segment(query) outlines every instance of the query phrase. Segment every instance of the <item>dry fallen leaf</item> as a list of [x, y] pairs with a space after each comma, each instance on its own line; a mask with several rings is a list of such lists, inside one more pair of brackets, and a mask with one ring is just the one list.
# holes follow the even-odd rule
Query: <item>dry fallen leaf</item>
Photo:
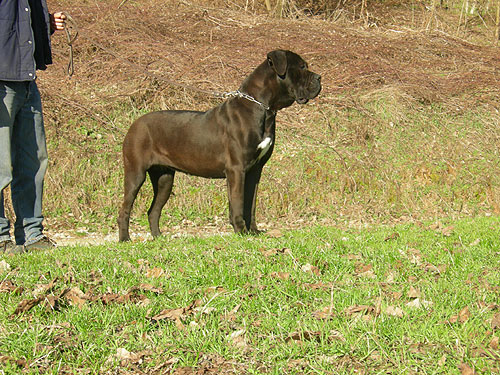
[[288, 248], [277, 248], [267, 249], [263, 248], [258, 250], [264, 255], [262, 256], [269, 257], [274, 256], [280, 254], [291, 254], [291, 250]]
[[201, 304], [201, 300], [195, 300], [188, 306], [184, 308], [171, 309], [167, 309], [163, 310], [158, 314], [150, 318], [156, 322], [163, 320], [168, 320], [173, 321], [176, 325], [178, 329], [182, 330], [185, 328], [182, 322], [186, 317], [193, 314], [195, 307], [199, 307]]
[[65, 294], [65, 298], [69, 301], [70, 305], [75, 306], [79, 308], [82, 308], [85, 303], [87, 302], [88, 298], [78, 287], [73, 287], [68, 290]]
[[395, 272], [391, 271], [388, 274], [387, 272], [385, 283], [391, 284], [394, 283], [395, 279], [397, 278], [397, 274]]
[[357, 305], [349, 307], [344, 311], [346, 315], [350, 316], [355, 314], [362, 313], [366, 314], [373, 313], [375, 310], [374, 306], [364, 305]]
[[319, 320], [326, 320], [330, 319], [335, 316], [335, 314], [331, 306], [327, 307], [326, 307], [321, 310], [313, 312], [312, 315], [315, 318]]
[[334, 330], [331, 330], [329, 333], [328, 339], [330, 342], [335, 341], [347, 342], [344, 336], [338, 331]]
[[357, 275], [359, 277], [364, 278], [375, 279], [377, 277], [373, 270], [369, 270], [369, 271], [364, 272]]
[[420, 298], [421, 296], [421, 292], [417, 289], [412, 286], [411, 285], [408, 294], [408, 298]]
[[358, 274], [364, 273], [373, 269], [373, 266], [370, 264], [365, 264], [361, 262], [357, 262], [355, 266], [355, 273]]
[[402, 298], [403, 294], [400, 292], [394, 292], [391, 294], [393, 299], [396, 300], [400, 300]]
[[270, 237], [274, 238], [278, 238], [283, 237], [283, 236], [282, 232], [278, 229], [272, 229], [268, 231], [265, 234]]
[[374, 316], [379, 316], [382, 310], [382, 296], [381, 298], [380, 296], [375, 299], [374, 308], [374, 313], [373, 311]]
[[301, 374], [309, 365], [309, 361], [303, 358], [298, 358], [300, 359], [290, 359], [287, 364], [287, 366], [288, 370], [292, 370], [295, 374], [299, 370]]
[[491, 326], [493, 330], [495, 330], [500, 329], [500, 313], [498, 313], [494, 315], [491, 322]]
[[290, 277], [290, 273], [284, 272], [272, 272], [270, 276], [273, 278], [287, 281]]
[[51, 281], [47, 284], [37, 284], [32, 294], [36, 297], [52, 292], [55, 288], [57, 280], [58, 282], [58, 277], [57, 277]]
[[110, 292], [104, 294], [99, 297], [93, 298], [101, 301], [105, 305], [112, 303], [120, 304], [135, 303], [139, 303], [145, 300], [147, 296], [134, 292], [130, 292], [123, 294], [114, 293], [110, 291]]
[[383, 358], [379, 351], [375, 350], [373, 350], [370, 354], [368, 358], [373, 361], [378, 362], [380, 362], [382, 359]]
[[431, 224], [428, 226], [428, 229], [432, 230], [436, 230], [440, 228], [442, 228], [442, 224], [438, 221], [438, 222]]
[[219, 293], [224, 293], [226, 290], [221, 286], [211, 286], [213, 287], [208, 287], [205, 291], [205, 296], [210, 295], [208, 294]]
[[0, 364], [6, 364], [10, 362], [14, 364], [20, 368], [20, 369], [23, 368], [27, 369], [28, 367], [28, 362], [24, 359], [19, 359], [17, 360], [9, 356], [4, 355], [0, 355]]
[[[60, 298], [60, 296], [48, 295], [46, 295], [43, 302], [45, 307], [47, 311], [60, 311], [61, 307]], [[64, 291], [63, 294], [65, 293]]]
[[447, 237], [451, 235], [454, 229], [455, 229], [453, 225], [451, 225], [446, 227], [440, 222], [439, 221], [435, 223], [430, 225], [428, 228], [442, 234], [442, 235]]
[[459, 313], [459, 314], [458, 318], [460, 323], [464, 323], [469, 320], [469, 319], [471, 315], [468, 307], [466, 305], [466, 307], [462, 309]]
[[133, 293], [137, 291], [142, 292], [151, 292], [157, 294], [161, 294], [163, 293], [163, 289], [152, 285], [150, 284], [142, 283], [137, 286], [135, 286], [129, 289], [129, 293]]
[[211, 306], [205, 306], [201, 307], [198, 307], [193, 310], [195, 311], [205, 315], [209, 315], [212, 313], [217, 311], [217, 309], [215, 307]]
[[399, 233], [395, 232], [393, 233], [384, 239], [384, 241], [394, 240], [400, 237]]
[[11, 315], [17, 315], [22, 313], [27, 312], [39, 304], [43, 301], [45, 297], [44, 296], [33, 299], [21, 301], [16, 308], [13, 314]]
[[259, 249], [259, 250], [265, 258], [271, 257], [277, 254], [277, 253], [276, 249], [269, 249], [261, 248], [263, 249]]
[[470, 244], [469, 246], [472, 247], [479, 245], [479, 244], [481, 241], [479, 238], [477, 239]]
[[319, 276], [321, 274], [320, 269], [316, 266], [314, 266], [308, 263], [308, 264], [303, 265], [301, 268], [303, 272], [308, 273], [312, 273]]
[[404, 252], [400, 251], [402, 254], [407, 256], [410, 262], [411, 263], [416, 265], [419, 266], [421, 265], [423, 256], [419, 250], [414, 248], [410, 248], [407, 250], [407, 254], [404, 254]]
[[225, 314], [224, 318], [220, 318], [222, 319], [233, 322], [236, 320], [236, 316], [238, 312], [241, 307], [241, 304], [239, 304], [235, 306], [230, 312], [226, 313]]
[[419, 299], [421, 298], [417, 298], [407, 303], [406, 306], [410, 307], [411, 308], [416, 308], [429, 307], [433, 305], [433, 302], [424, 300]]
[[0, 282], [0, 293], [5, 293], [20, 294], [23, 292], [24, 288], [16, 286], [11, 280], [4, 280]]
[[461, 375], [474, 375], [475, 373], [475, 371], [469, 366], [465, 363], [462, 362], [459, 366], [459, 370], [461, 371]]
[[306, 283], [302, 284], [302, 287], [306, 289], [318, 290], [319, 289], [328, 289], [328, 290], [332, 288], [332, 284], [326, 284], [320, 281], [320, 282], [312, 284]]
[[124, 261], [122, 264], [125, 268], [132, 272], [137, 272], [136, 268], [129, 262], [128, 261]]
[[[120, 360], [121, 365], [123, 366], [129, 363], [134, 364], [140, 364], [142, 363], [145, 356], [153, 354], [152, 353], [152, 352], [148, 350], [139, 352], [137, 353], [130, 352], [124, 348], [117, 348], [117, 353], [113, 356], [119, 360]], [[108, 360], [112, 360], [112, 356], [111, 358]]]
[[401, 308], [393, 306], [387, 306], [384, 311], [386, 315], [393, 316], [401, 318], [404, 316], [404, 312]]
[[278, 248], [278, 252], [284, 254], [291, 255], [292, 253], [291, 249], [289, 248], [285, 248], [287, 247], [279, 249]]
[[127, 360], [131, 358], [134, 354], [134, 353], [128, 351], [124, 348], [117, 348], [117, 353], [116, 351], [115, 357], [119, 359], [120, 360]]
[[189, 324], [189, 327], [196, 329], [196, 328], [200, 327], [200, 324], [197, 322], [193, 320], [193, 322], [192, 320]]
[[146, 273], [146, 277], [149, 278], [158, 278], [162, 277], [165, 273], [164, 269], [157, 267], [153, 267], [155, 268], [151, 268], [147, 269]]
[[182, 318], [184, 318], [186, 313], [186, 308], [179, 308], [175, 309], [165, 309], [163, 310], [158, 314], [152, 317], [153, 320], [158, 321], [167, 319], [168, 320], [174, 320]]
[[498, 350], [499, 348], [499, 341], [500, 341], [498, 336], [494, 336], [490, 342], [489, 345], [490, 348], [494, 350]]
[[460, 323], [464, 323], [469, 319], [471, 314], [470, 313], [469, 309], [467, 306], [461, 310], [458, 315], [454, 315], [449, 318], [448, 323], [453, 324], [458, 322]]
[[345, 255], [342, 255], [342, 258], [350, 260], [361, 260], [362, 258], [362, 256], [358, 254], [349, 254]]
[[453, 225], [451, 225], [442, 229], [441, 232], [443, 236], [448, 237], [452, 234], [455, 228]]
[[445, 264], [440, 264], [437, 266], [436, 266], [429, 263], [424, 266], [424, 270], [427, 272], [433, 273], [439, 275], [447, 271], [447, 265]]
[[358, 262], [355, 267], [355, 273], [356, 273], [358, 277], [374, 279], [376, 276], [373, 270], [373, 266], [370, 264], [365, 264], [361, 262]]
[[244, 329], [240, 329], [242, 330], [238, 330], [231, 333], [228, 338], [231, 344], [235, 347], [241, 349], [246, 349], [249, 347], [245, 338], [246, 330]]
[[11, 270], [11, 266], [4, 260], [1, 260], [0, 263], [0, 274], [5, 272], [9, 272]]
[[78, 337], [78, 336], [71, 332], [65, 331], [63, 331], [53, 337], [53, 342], [60, 347], [65, 350], [73, 348], [79, 344]]
[[288, 343], [293, 342], [299, 343], [303, 341], [315, 341], [320, 342], [321, 340], [321, 332], [317, 331], [305, 331], [301, 332], [296, 332], [290, 333], [286, 339], [284, 341]]
[[445, 354], [443, 354], [443, 355], [438, 362], [438, 366], [442, 367], [443, 366], [445, 365], [447, 359], [447, 355]]

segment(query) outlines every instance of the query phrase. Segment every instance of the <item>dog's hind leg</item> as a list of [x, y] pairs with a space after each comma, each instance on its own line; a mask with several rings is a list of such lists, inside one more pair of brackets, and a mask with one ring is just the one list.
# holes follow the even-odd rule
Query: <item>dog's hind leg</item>
[[162, 209], [168, 200], [170, 196], [172, 189], [175, 173], [173, 169], [158, 167], [154, 167], [149, 170], [148, 171], [154, 191], [154, 197], [148, 213], [148, 219], [152, 235], [155, 237], [160, 236], [159, 221]]
[[145, 171], [140, 170], [132, 171], [125, 169], [124, 188], [124, 200], [118, 217], [119, 233], [119, 241], [130, 241], [129, 230], [129, 220], [133, 204], [140, 189], [145, 180], [146, 175]]

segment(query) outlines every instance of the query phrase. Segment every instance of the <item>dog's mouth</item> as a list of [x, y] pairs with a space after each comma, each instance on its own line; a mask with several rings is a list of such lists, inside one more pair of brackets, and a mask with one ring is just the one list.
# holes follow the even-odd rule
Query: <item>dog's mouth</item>
[[307, 89], [305, 90], [301, 90], [298, 92], [296, 92], [296, 102], [299, 104], [304, 104], [308, 103], [309, 100], [313, 99], [318, 96], [322, 88], [322, 86], [320, 82], [320, 78], [321, 79], [319, 75], [314, 75], [314, 78]]
[[308, 103], [309, 100], [313, 99], [318, 96], [321, 90], [321, 85], [318, 85], [318, 87], [316, 87], [312, 93], [304, 93], [300, 95], [297, 95], [296, 100], [297, 103], [300, 104], [304, 104]]

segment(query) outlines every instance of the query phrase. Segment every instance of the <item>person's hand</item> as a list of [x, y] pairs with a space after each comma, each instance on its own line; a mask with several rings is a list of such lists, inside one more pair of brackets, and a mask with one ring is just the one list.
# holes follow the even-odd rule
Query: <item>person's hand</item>
[[50, 25], [52, 30], [55, 31], [60, 30], [64, 30], [66, 26], [66, 15], [61, 12], [57, 12], [50, 15]]

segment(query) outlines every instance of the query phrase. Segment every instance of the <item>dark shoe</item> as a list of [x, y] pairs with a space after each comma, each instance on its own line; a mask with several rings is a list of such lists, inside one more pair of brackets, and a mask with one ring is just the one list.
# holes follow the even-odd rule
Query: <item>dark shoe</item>
[[54, 242], [47, 237], [45, 236], [44, 236], [34, 242], [30, 243], [24, 245], [24, 250], [25, 252], [29, 252], [49, 250], [55, 248], [56, 246], [55, 242]]
[[0, 253], [9, 255], [18, 254], [22, 253], [24, 250], [22, 246], [16, 245], [10, 240], [8, 240], [0, 242]]

